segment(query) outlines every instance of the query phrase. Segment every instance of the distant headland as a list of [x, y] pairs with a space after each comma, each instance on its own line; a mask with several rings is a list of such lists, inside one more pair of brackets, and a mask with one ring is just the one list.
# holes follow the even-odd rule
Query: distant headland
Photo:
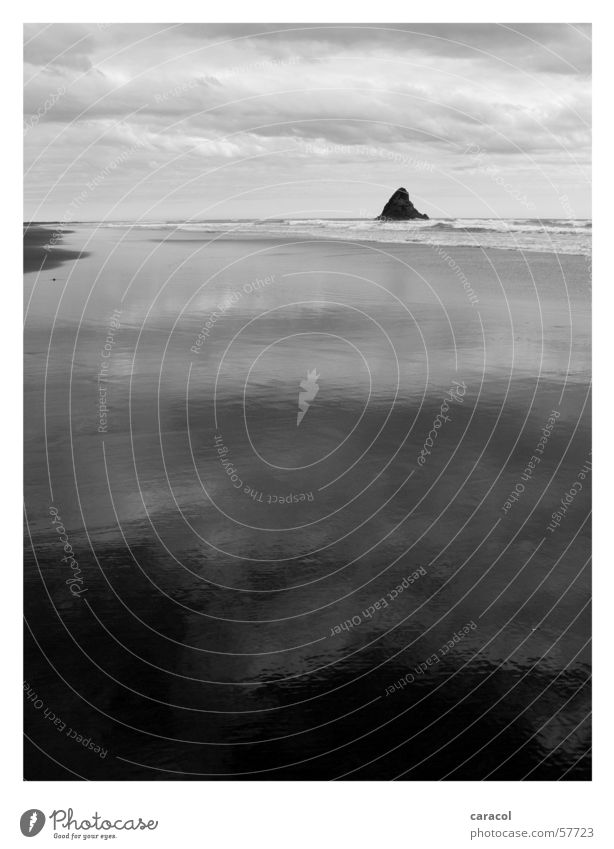
[[395, 191], [386, 204], [382, 212], [376, 219], [381, 221], [394, 220], [429, 219], [428, 215], [417, 210], [409, 198], [408, 191], [402, 187]]

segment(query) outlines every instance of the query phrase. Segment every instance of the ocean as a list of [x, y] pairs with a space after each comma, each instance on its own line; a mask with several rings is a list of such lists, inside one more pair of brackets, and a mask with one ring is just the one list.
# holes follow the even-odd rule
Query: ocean
[[372, 241], [386, 244], [397, 243], [476, 247], [571, 254], [591, 255], [592, 221], [587, 219], [440, 219], [380, 222], [371, 219], [315, 218], [307, 219], [306, 218], [185, 221], [94, 222], [97, 227], [163, 230], [214, 236], [235, 234], [239, 236], [311, 237], [316, 239], [335, 238], [356, 241]]

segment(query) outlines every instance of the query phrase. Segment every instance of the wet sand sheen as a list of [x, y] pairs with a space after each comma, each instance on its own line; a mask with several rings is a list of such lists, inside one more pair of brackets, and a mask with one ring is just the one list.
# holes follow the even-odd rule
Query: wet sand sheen
[[[588, 269], [584, 257], [454, 248], [453, 255], [479, 299], [472, 303], [453, 268], [429, 247], [262, 239], [168, 238], [168, 233], [76, 229], [63, 237], [62, 250], [89, 255], [63, 264], [51, 288], [47, 271], [26, 275], [26, 480], [27, 527], [34, 545], [26, 563], [27, 621], [53, 667], [27, 638], [26, 678], [58, 715], [108, 747], [109, 756], [96, 762], [61, 734], [50, 735], [37, 712], [25, 710], [29, 733], [62, 767], [32, 749], [27, 760], [32, 776], [61, 778], [66, 767], [88, 778], [289, 778], [528, 779], [588, 778], [588, 663], [589, 485], [575, 495], [559, 528], [549, 533], [548, 523], [590, 456]], [[79, 599], [67, 592], [65, 565], [49, 519], [49, 504], [59, 508], [88, 589]], [[559, 414], [537, 469], [508, 515], [501, 510], [533, 455], [552, 409]], [[320, 388], [302, 422], [296, 425], [299, 382], [315, 367]], [[462, 397], [450, 403], [428, 454], [421, 454], [454, 380], [465, 388]], [[445, 654], [440, 650], [471, 621], [476, 625]], [[387, 696], [387, 688], [410, 674], [415, 680]], [[394, 597], [390, 595], [417, 569], [419, 577]], [[222, 302], [230, 305], [207, 327]]]

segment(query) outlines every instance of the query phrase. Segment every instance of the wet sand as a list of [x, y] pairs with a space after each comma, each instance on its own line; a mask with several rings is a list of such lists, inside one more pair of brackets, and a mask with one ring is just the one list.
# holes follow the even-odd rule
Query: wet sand
[[[589, 738], [590, 370], [589, 267], [582, 256], [449, 247], [446, 258], [428, 246], [204, 237], [76, 227], [50, 253], [59, 262], [26, 274], [26, 682], [46, 708], [26, 699], [26, 779], [239, 779], [576, 780], [590, 778]], [[315, 367], [320, 389], [297, 429], [298, 382]], [[45, 717], [44, 708], [108, 753], [102, 758]], [[49, 507], [58, 511], [79, 572], [65, 557]], [[38, 256], [46, 236], [32, 233]]]

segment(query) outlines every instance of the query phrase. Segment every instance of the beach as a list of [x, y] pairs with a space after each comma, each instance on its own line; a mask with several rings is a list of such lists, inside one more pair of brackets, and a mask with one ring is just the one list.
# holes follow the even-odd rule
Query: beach
[[34, 696], [25, 706], [27, 779], [131, 780], [250, 779], [589, 780], [590, 564], [590, 254], [586, 222], [487, 226], [421, 222], [410, 239], [402, 228], [288, 222], [42, 224], [28, 225], [25, 288], [26, 683]]

